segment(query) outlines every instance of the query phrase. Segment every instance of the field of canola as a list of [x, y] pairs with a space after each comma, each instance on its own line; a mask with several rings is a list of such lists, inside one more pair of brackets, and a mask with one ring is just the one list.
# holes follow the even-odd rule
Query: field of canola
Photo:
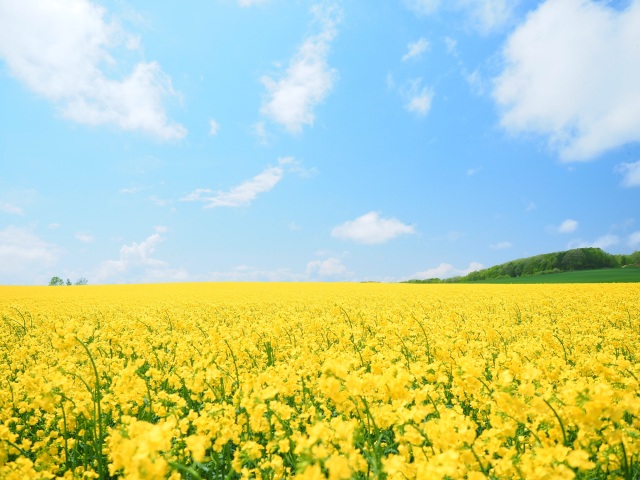
[[33, 478], [221, 479], [260, 478], [482, 479], [486, 478], [571, 479], [640, 478], [640, 284], [570, 285], [209, 284], [176, 284], [147, 286], [0, 287], [0, 478], [21, 480]]

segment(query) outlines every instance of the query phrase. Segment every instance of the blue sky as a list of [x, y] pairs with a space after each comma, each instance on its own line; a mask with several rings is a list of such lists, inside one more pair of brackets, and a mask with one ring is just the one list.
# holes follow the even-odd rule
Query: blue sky
[[185, 2], [64, 0], [0, 0], [0, 284], [45, 284], [55, 275], [74, 281], [83, 276], [92, 284], [179, 281], [397, 281], [412, 278], [447, 277], [525, 256], [583, 246], [598, 246], [614, 254], [640, 249], [640, 1], [363, 0], [214, 0]]

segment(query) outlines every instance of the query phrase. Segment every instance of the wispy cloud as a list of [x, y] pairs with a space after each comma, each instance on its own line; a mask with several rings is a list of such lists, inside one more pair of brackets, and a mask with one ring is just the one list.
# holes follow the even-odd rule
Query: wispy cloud
[[406, 103], [405, 104], [405, 109], [410, 112], [418, 114], [420, 116], [425, 116], [429, 112], [434, 94], [433, 90], [426, 86], [421, 85], [423, 79], [419, 78], [409, 82], [409, 88], [405, 90]]
[[507, 25], [513, 16], [515, 2], [511, 0], [452, 0], [445, 2], [438, 0], [405, 0], [404, 2], [407, 7], [419, 16], [426, 16], [432, 14], [442, 7], [450, 10], [459, 11], [463, 13], [466, 20], [473, 29], [484, 35], [491, 33], [500, 29]]
[[361, 216], [352, 221], [348, 221], [333, 228], [331, 232], [333, 237], [345, 240], [349, 240], [363, 244], [381, 244], [401, 235], [410, 234], [415, 233], [415, 228], [411, 225], [405, 224], [394, 218], [383, 218], [376, 212], [372, 211]]
[[568, 244], [568, 248], [590, 248], [588, 247], [606, 249], [609, 247], [614, 246], [620, 243], [620, 240], [618, 236], [610, 234], [602, 236], [593, 241], [575, 240]]
[[457, 268], [450, 264], [446, 263], [442, 263], [436, 267], [428, 269], [424, 271], [418, 272], [406, 279], [425, 279], [438, 278], [443, 279], [458, 276], [464, 276], [474, 271], [480, 270], [484, 268], [484, 265], [478, 262], [471, 262], [467, 268]]
[[219, 123], [214, 119], [210, 119], [209, 122], [209, 136], [215, 136], [218, 134], [220, 127]]
[[423, 53], [429, 49], [429, 42], [425, 38], [421, 37], [421, 38], [414, 42], [408, 44], [407, 47], [408, 51], [402, 58], [403, 62], [413, 58], [419, 58]]
[[177, 95], [172, 86], [171, 80], [162, 70], [158, 62], [138, 62], [127, 77], [118, 79], [108, 77], [104, 64], [112, 69], [118, 60], [112, 55], [115, 47], [134, 49], [139, 48], [136, 37], [128, 33], [109, 16], [105, 8], [88, 0], [62, 0], [55, 2], [44, 2], [36, 0], [22, 0], [18, 2], [4, 2], [0, 19], [0, 57], [4, 59], [10, 73], [37, 94], [55, 103], [65, 118], [88, 125], [114, 125], [123, 130], [141, 131], [164, 140], [183, 138], [187, 133], [184, 127], [168, 120], [163, 104], [164, 99]]
[[314, 110], [326, 97], [332, 88], [337, 75], [336, 70], [330, 67], [327, 62], [327, 58], [330, 46], [337, 34], [337, 24], [341, 21], [342, 11], [335, 5], [321, 5], [317, 4], [312, 7], [312, 12], [316, 21], [321, 27], [320, 32], [307, 38], [302, 44], [290, 62], [284, 75], [280, 78], [275, 80], [268, 76], [262, 77], [261, 81], [267, 91], [266, 99], [261, 108], [261, 113], [271, 120], [283, 126], [290, 132], [297, 133], [302, 131], [304, 125], [313, 125], [315, 117]]
[[238, 5], [242, 7], [250, 7], [256, 5], [261, 5], [265, 4], [269, 1], [267, 0], [238, 0]]
[[640, 246], [640, 231], [637, 231], [630, 234], [627, 240], [627, 245], [634, 248]]
[[283, 177], [285, 172], [285, 166], [291, 164], [295, 165], [296, 163], [292, 157], [283, 157], [278, 160], [278, 165], [269, 167], [264, 170], [260, 173], [252, 178], [243, 182], [227, 191], [215, 191], [208, 189], [197, 189], [192, 192], [181, 199], [181, 201], [195, 201], [206, 203], [205, 208], [226, 207], [240, 207], [249, 205], [261, 194], [269, 191], [275, 187]]
[[404, 0], [406, 7], [421, 16], [428, 15], [434, 12], [439, 8], [440, 4], [440, 0]]
[[502, 241], [504, 242], [500, 242], [490, 245], [490, 248], [495, 250], [499, 250], [508, 249], [512, 247], [512, 243], [507, 241]]
[[74, 235], [76, 239], [83, 243], [90, 243], [94, 241], [95, 239], [92, 235], [82, 232], [78, 232]]
[[0, 231], [0, 277], [3, 283], [12, 283], [33, 284], [37, 282], [37, 278], [46, 275], [47, 270], [56, 264], [60, 256], [60, 249], [56, 246], [47, 242], [36, 235], [31, 229], [13, 226], [8, 226]]
[[640, 160], [635, 162], [629, 163], [623, 163], [619, 165], [615, 168], [615, 172], [623, 175], [622, 185], [625, 187], [636, 187], [640, 186]]
[[23, 209], [11, 203], [5, 202], [0, 202], [0, 212], [16, 215], [23, 215], [24, 213]]

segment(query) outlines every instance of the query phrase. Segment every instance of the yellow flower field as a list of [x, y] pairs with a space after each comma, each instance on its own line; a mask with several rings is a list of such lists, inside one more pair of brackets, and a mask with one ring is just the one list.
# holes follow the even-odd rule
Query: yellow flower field
[[558, 285], [220, 284], [62, 287], [0, 287], [0, 479], [55, 478], [201, 479], [295, 478], [481, 479], [485, 478], [562, 479], [638, 478], [640, 474], [640, 284]]

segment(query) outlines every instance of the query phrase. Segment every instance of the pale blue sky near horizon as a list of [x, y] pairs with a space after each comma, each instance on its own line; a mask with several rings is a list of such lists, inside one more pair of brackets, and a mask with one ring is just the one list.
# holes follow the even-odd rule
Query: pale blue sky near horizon
[[572, 0], [381, 0], [374, 4], [360, 0], [196, 0], [184, 3], [114, 0], [0, 0], [0, 285], [43, 285], [53, 276], [72, 279], [87, 278], [90, 284], [188, 281], [399, 281], [412, 278], [449, 277], [521, 257], [593, 245], [614, 254], [640, 250], [640, 0], [616, 1]]

